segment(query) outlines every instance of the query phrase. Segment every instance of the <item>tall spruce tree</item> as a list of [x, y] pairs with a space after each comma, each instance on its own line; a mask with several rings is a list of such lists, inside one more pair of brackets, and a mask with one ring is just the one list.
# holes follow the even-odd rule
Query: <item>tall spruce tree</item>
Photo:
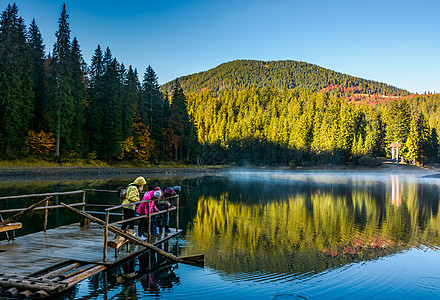
[[44, 112], [47, 105], [47, 83], [45, 73], [45, 46], [39, 29], [36, 23], [35, 19], [33, 19], [29, 27], [28, 34], [28, 41], [31, 51], [31, 56], [33, 68], [32, 69], [32, 75], [34, 86], [34, 109], [32, 127], [35, 130], [43, 130], [47, 131], [49, 129], [49, 125], [44, 117]]
[[158, 78], [151, 66], [148, 66], [145, 72], [142, 85], [142, 98], [139, 107], [141, 115], [142, 122], [149, 127], [149, 129], [151, 136], [155, 141], [159, 141], [161, 136], [161, 130], [163, 126], [162, 121], [162, 116], [163, 112], [162, 108], [163, 96], [159, 89]]
[[103, 92], [103, 99], [105, 99], [104, 111], [102, 127], [102, 155], [105, 160], [112, 161], [112, 159], [120, 155], [121, 151], [119, 142], [122, 141], [122, 90], [121, 79], [119, 71], [119, 65], [116, 58], [112, 58], [111, 50], [107, 48], [104, 56], [103, 65], [104, 63], [103, 85], [105, 88]]
[[71, 136], [70, 140], [72, 141], [71, 149], [78, 151], [78, 145], [83, 145], [83, 129], [85, 122], [84, 112], [85, 110], [84, 101], [85, 103], [86, 82], [87, 78], [84, 74], [87, 72], [85, 63], [83, 59], [78, 41], [76, 37], [73, 38], [70, 57], [71, 63], [72, 75], [71, 79], [73, 103], [73, 114], [74, 121], [70, 132]]
[[55, 157], [58, 162], [60, 160], [61, 140], [63, 140], [68, 148], [73, 142], [71, 132], [75, 114], [75, 110], [74, 98], [72, 94], [72, 74], [71, 53], [70, 30], [68, 20], [69, 16], [66, 11], [66, 5], [63, 3], [61, 15], [58, 21], [59, 28], [55, 35], [57, 39], [54, 45], [52, 58], [50, 68], [50, 80], [49, 85], [51, 94], [50, 97], [50, 106], [52, 118], [52, 126], [56, 134], [56, 146]]
[[133, 136], [134, 132], [132, 125], [133, 125], [133, 118], [135, 117], [138, 103], [140, 96], [140, 85], [138, 77], [137, 70], [130, 65], [126, 75], [124, 79], [124, 87], [122, 109], [122, 135], [124, 139], [130, 136]]
[[176, 80], [176, 83], [172, 93], [171, 102], [171, 124], [173, 129], [174, 135], [174, 141], [175, 152], [174, 159], [182, 161], [183, 160], [184, 150], [186, 150], [187, 158], [190, 152], [190, 146], [192, 141], [191, 130], [191, 126], [188, 115], [186, 101], [187, 103], [186, 97], [180, 84], [178, 80]]
[[26, 27], [22, 18], [18, 16], [18, 7], [14, 4], [7, 6], [6, 10], [2, 13], [0, 23], [0, 146], [6, 154], [11, 154], [18, 153], [25, 148], [25, 142], [26, 132], [28, 131], [33, 109], [33, 96], [32, 64], [30, 54], [30, 48], [26, 41]]
[[86, 115], [86, 130], [88, 139], [87, 140], [87, 149], [91, 152], [98, 154], [101, 148], [102, 132], [102, 125], [104, 117], [104, 90], [105, 88], [103, 82], [104, 70], [103, 53], [100, 45], [98, 45], [91, 60], [89, 93], [88, 91], [89, 99], [88, 98], [89, 103]]

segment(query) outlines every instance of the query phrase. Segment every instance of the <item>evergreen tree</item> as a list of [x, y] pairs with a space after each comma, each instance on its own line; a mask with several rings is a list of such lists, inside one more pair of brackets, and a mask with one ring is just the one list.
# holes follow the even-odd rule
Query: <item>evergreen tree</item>
[[65, 143], [64, 147], [70, 148], [74, 143], [72, 136], [72, 130], [75, 114], [75, 101], [72, 92], [72, 77], [73, 75], [71, 53], [70, 30], [68, 20], [69, 15], [67, 14], [65, 5], [63, 3], [61, 15], [58, 22], [59, 28], [55, 35], [57, 39], [54, 45], [50, 69], [50, 83], [51, 95], [50, 104], [52, 119], [52, 126], [56, 134], [56, 148], [55, 157], [58, 162], [60, 160], [61, 140]]
[[121, 152], [119, 141], [122, 141], [122, 88], [121, 79], [119, 71], [119, 65], [116, 58], [112, 58], [111, 50], [107, 47], [104, 57], [103, 64], [104, 65], [103, 84], [105, 88], [103, 91], [103, 99], [105, 99], [105, 104], [103, 108], [102, 137], [102, 155], [104, 159], [111, 162], [113, 158], [120, 156]]
[[190, 125], [189, 118], [186, 106], [186, 98], [183, 92], [183, 90], [178, 81], [176, 81], [176, 84], [173, 90], [171, 98], [171, 115], [170, 119], [171, 123], [171, 127], [174, 134], [173, 141], [174, 148], [175, 152], [174, 155], [174, 159], [182, 161], [184, 153], [183, 152], [185, 147], [187, 151], [187, 156], [190, 151], [190, 145], [192, 141], [191, 130]]
[[138, 77], [137, 70], [130, 65], [127, 73], [124, 79], [124, 87], [122, 109], [122, 135], [124, 139], [134, 134], [133, 126], [134, 118], [136, 114], [138, 102], [140, 97], [140, 85]]
[[161, 140], [160, 139], [162, 126], [162, 108], [163, 96], [159, 89], [158, 79], [156, 74], [150, 65], [148, 66], [145, 72], [142, 85], [142, 98], [139, 106], [142, 122], [148, 126], [151, 133], [152, 138], [157, 141]]
[[72, 144], [70, 148], [78, 151], [77, 145], [82, 145], [84, 141], [83, 128], [85, 123], [85, 119], [84, 114], [85, 109], [84, 102], [85, 104], [86, 81], [86, 75], [87, 69], [81, 53], [80, 46], [75, 36], [72, 42], [71, 53], [70, 57], [71, 61], [72, 76], [71, 81], [72, 89], [74, 121], [72, 125], [71, 132], [71, 138]]
[[24, 24], [24, 20], [18, 16], [18, 9], [16, 5], [7, 5], [6, 10], [2, 13], [0, 23], [0, 146], [6, 154], [20, 153], [25, 147], [25, 136], [29, 128], [30, 121], [32, 117], [34, 92], [33, 94], [32, 63], [30, 53], [30, 48], [26, 41], [26, 28]]
[[40, 31], [36, 23], [35, 19], [33, 19], [29, 27], [28, 36], [28, 41], [31, 51], [31, 57], [33, 66], [32, 71], [32, 75], [34, 86], [34, 113], [32, 127], [35, 130], [49, 130], [49, 125], [44, 117], [44, 112], [47, 105], [47, 83], [45, 73], [45, 48]]
[[100, 45], [98, 45], [91, 60], [90, 77], [90, 82], [88, 95], [89, 97], [88, 101], [89, 101], [86, 117], [86, 130], [88, 138], [87, 147], [90, 152], [98, 154], [101, 148], [102, 134], [102, 125], [104, 117], [104, 105], [105, 107], [104, 92], [105, 88], [103, 80], [104, 72], [104, 60], [102, 51]]

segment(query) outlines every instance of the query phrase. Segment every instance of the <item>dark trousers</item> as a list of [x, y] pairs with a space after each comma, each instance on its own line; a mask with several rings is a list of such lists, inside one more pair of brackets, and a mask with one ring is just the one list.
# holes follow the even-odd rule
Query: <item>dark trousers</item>
[[[148, 219], [147, 217], [140, 219], [140, 223], [138, 229], [138, 235], [139, 237], [143, 235], [148, 235]], [[157, 235], [156, 224], [156, 216], [152, 216], [151, 229], [151, 233], [153, 236]], [[147, 234], [145, 234], [146, 232]]]
[[[126, 208], [123, 208], [123, 216], [124, 220], [129, 219], [135, 217], [135, 210]], [[124, 230], [128, 227], [129, 229], [133, 229], [134, 231], [134, 220], [132, 221], [122, 223], [121, 229]]]

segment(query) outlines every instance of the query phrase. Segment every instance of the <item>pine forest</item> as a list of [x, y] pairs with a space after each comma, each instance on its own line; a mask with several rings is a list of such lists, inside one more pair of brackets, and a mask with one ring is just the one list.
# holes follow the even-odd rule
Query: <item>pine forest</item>
[[382, 83], [349, 76], [306, 63], [293, 61], [276, 61], [270, 62], [239, 60], [223, 64], [211, 70], [179, 78], [160, 87], [153, 67], [147, 65], [142, 75], [132, 66], [127, 67], [113, 56], [111, 50], [98, 44], [88, 66], [82, 55], [79, 37], [71, 37], [69, 18], [65, 4], [58, 20], [58, 28], [53, 49], [47, 54], [42, 35], [35, 19], [27, 26], [19, 14], [18, 6], [9, 4], [0, 16], [0, 159], [34, 157], [61, 162], [71, 159], [100, 160], [110, 163], [127, 162], [147, 165], [168, 162], [203, 165], [230, 164], [240, 166], [282, 166], [299, 167], [308, 166], [355, 165], [376, 166], [386, 157], [391, 157], [390, 145], [399, 141], [401, 158], [407, 163], [421, 165], [438, 162], [439, 144], [437, 134], [440, 129], [440, 94], [419, 95]]

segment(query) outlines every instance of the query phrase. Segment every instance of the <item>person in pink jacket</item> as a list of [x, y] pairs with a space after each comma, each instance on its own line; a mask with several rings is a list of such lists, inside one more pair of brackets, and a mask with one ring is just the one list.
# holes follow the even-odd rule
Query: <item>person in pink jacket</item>
[[[140, 219], [140, 223], [138, 229], [138, 237], [145, 238], [144, 234], [146, 230], [148, 222], [147, 221], [149, 214], [159, 211], [156, 205], [156, 200], [154, 201], [141, 203], [136, 211], [140, 215], [144, 215], [147, 217]], [[142, 199], [142, 201], [153, 199], [160, 199], [162, 196], [162, 192], [160, 188], [156, 187], [155, 189], [150, 191], [146, 193]], [[156, 216], [152, 216], [151, 223], [151, 235], [154, 236], [158, 235], [156, 228], [155, 219]]]

